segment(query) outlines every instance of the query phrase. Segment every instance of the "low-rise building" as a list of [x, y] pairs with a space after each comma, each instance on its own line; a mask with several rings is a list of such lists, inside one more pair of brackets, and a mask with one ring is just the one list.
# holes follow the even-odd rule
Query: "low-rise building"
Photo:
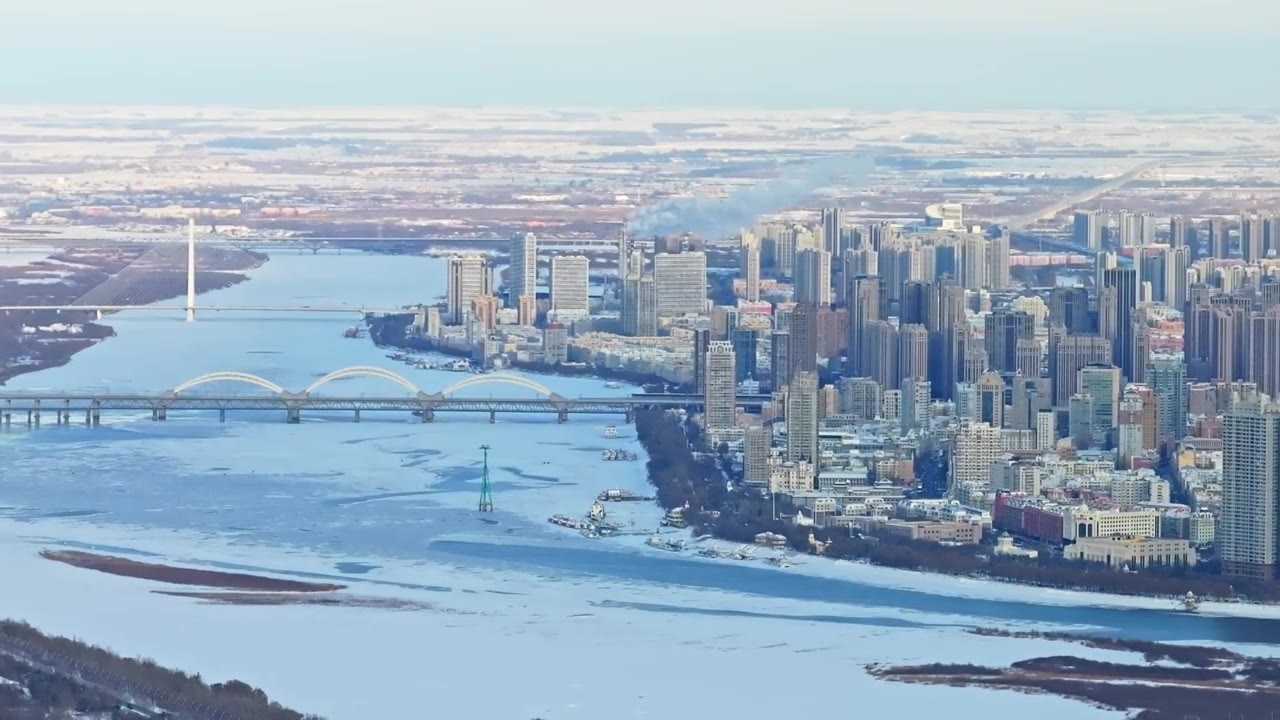
[[1133, 569], [1159, 565], [1172, 567], [1195, 565], [1196, 553], [1187, 539], [1151, 538], [1081, 538], [1064, 550], [1065, 559], [1105, 563], [1114, 568], [1127, 567]]
[[873, 535], [892, 537], [907, 540], [922, 540], [936, 542], [945, 542], [965, 544], [978, 544], [982, 537], [982, 526], [974, 523], [956, 522], [888, 520], [874, 516], [859, 519], [852, 524], [863, 532]]

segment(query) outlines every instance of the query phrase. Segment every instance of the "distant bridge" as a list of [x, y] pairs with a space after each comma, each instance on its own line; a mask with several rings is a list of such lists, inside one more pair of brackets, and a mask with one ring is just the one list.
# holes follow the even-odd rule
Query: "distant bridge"
[[[14, 413], [25, 414], [28, 426], [40, 425], [42, 413], [53, 413], [58, 424], [70, 424], [72, 413], [83, 414], [87, 425], [98, 426], [103, 411], [150, 411], [153, 420], [166, 420], [169, 411], [218, 411], [219, 421], [225, 421], [227, 411], [282, 411], [288, 423], [300, 422], [302, 411], [352, 412], [357, 422], [364, 411], [409, 412], [430, 423], [438, 412], [488, 413], [493, 423], [499, 413], [538, 413], [555, 414], [559, 422], [567, 422], [569, 414], [618, 414], [630, 421], [639, 407], [688, 407], [702, 404], [699, 396], [650, 394], [610, 397], [564, 397], [534, 380], [510, 372], [472, 375], [435, 392], [427, 392], [402, 375], [375, 366], [353, 366], [334, 371], [320, 378], [301, 391], [291, 391], [266, 378], [246, 372], [223, 371], [200, 375], [161, 393], [123, 393], [80, 391], [24, 391], [0, 393], [0, 419], [6, 426], [12, 424]], [[318, 393], [322, 388], [336, 381], [364, 377], [380, 379], [400, 387], [406, 393], [398, 396], [332, 396]], [[458, 392], [485, 386], [516, 388], [532, 392], [536, 397], [459, 397]], [[262, 391], [249, 394], [197, 394], [190, 391], [213, 383], [239, 383]], [[758, 408], [769, 400], [764, 396], [747, 396], [736, 399], [739, 407]]]
[[[254, 313], [313, 313], [336, 314], [358, 314], [362, 316], [371, 313], [402, 313], [411, 311], [404, 308], [379, 308], [348, 306], [216, 306], [200, 306], [201, 312]], [[71, 312], [93, 312], [100, 318], [103, 314], [124, 311], [184, 312], [188, 310], [186, 306], [168, 305], [113, 305], [73, 304], [71, 305], [20, 305], [0, 306], [0, 312], [36, 311]]]
[[[199, 245], [204, 246], [231, 247], [249, 250], [285, 250], [310, 251], [351, 249], [370, 250], [388, 250], [401, 249], [407, 246], [452, 246], [505, 248], [509, 240], [504, 238], [432, 237], [264, 237], [258, 236], [238, 237], [213, 234], [200, 237]], [[0, 236], [0, 247], [14, 250], [121, 247], [126, 246], [170, 246], [182, 244], [186, 239], [170, 234], [140, 235], [118, 237], [75, 237], [40, 234], [32, 234], [27, 236], [11, 235]], [[539, 250], [596, 250], [617, 252], [617, 240], [613, 238], [552, 237], [538, 235]]]

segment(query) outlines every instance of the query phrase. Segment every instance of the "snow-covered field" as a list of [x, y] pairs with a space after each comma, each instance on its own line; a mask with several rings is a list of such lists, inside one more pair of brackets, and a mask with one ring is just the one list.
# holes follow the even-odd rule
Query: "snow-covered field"
[[[1257, 642], [1276, 639], [1273, 621], [1179, 615], [1159, 601], [1125, 600], [923, 575], [813, 559], [788, 569], [653, 550], [642, 545], [661, 515], [651, 504], [609, 504], [608, 509], [633, 535], [594, 541], [545, 522], [554, 513], [581, 515], [603, 488], [648, 491], [643, 462], [604, 462], [602, 448], [641, 450], [629, 426], [618, 440], [603, 437], [609, 418], [574, 418], [564, 426], [549, 418], [441, 416], [431, 425], [406, 417], [305, 416], [298, 426], [271, 415], [232, 415], [224, 425], [209, 416], [175, 413], [163, 424], [138, 415], [107, 415], [102, 428], [49, 427], [0, 433], [0, 614], [218, 679], [240, 677], [287, 704], [342, 720], [461, 716], [480, 718], [688, 717], [710, 713], [731, 717], [829, 713], [855, 698], [862, 711], [919, 718], [945, 704], [956, 717], [1009, 717], [1033, 713], [1044, 719], [1116, 716], [1057, 698], [882, 683], [862, 673], [866, 662], [999, 662], [1066, 651], [1062, 643], [978, 637], [964, 631], [972, 626], [1084, 629], [1151, 639]], [[294, 390], [341, 366], [375, 365], [400, 373], [426, 391], [438, 390], [461, 376], [393, 363], [367, 341], [340, 337], [351, 318], [203, 318], [193, 325], [153, 314], [112, 317], [119, 335], [80, 354], [69, 365], [14, 379], [14, 387], [161, 391], [207, 371], [253, 372]], [[335, 578], [356, 593], [431, 602], [433, 612], [314, 607], [232, 607], [158, 595], [159, 584], [95, 573], [38, 558], [39, 549], [84, 548], [146, 560], [294, 576]], [[444, 280], [442, 261], [355, 255], [279, 256], [254, 272], [254, 281], [200, 298], [240, 305], [321, 301], [397, 305], [436, 297]], [[538, 378], [563, 396], [625, 392], [588, 379]], [[497, 513], [478, 514], [481, 444], [488, 444]], [[401, 392], [383, 380], [343, 380], [343, 394]], [[494, 385], [475, 393], [527, 393]], [[1070, 648], [1108, 660], [1126, 655]]]

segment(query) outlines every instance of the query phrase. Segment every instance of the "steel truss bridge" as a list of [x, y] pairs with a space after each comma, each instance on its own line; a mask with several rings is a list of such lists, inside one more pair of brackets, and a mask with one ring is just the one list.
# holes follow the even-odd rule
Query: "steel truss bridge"
[[[0, 393], [0, 422], [11, 426], [15, 415], [29, 426], [40, 425], [42, 413], [53, 413], [57, 424], [70, 424], [72, 415], [83, 413], [86, 425], [97, 426], [104, 411], [149, 411], [153, 420], [165, 420], [170, 411], [217, 411], [220, 422], [225, 420], [227, 411], [274, 411], [283, 413], [287, 422], [300, 423], [303, 410], [352, 413], [358, 422], [362, 412], [400, 412], [416, 414], [423, 422], [432, 422], [438, 412], [488, 413], [492, 423], [499, 413], [530, 413], [555, 414], [559, 422], [567, 422], [569, 414], [617, 414], [630, 421], [637, 409], [649, 407], [688, 407], [702, 403], [698, 396], [649, 394], [609, 397], [564, 397], [532, 379], [510, 373], [475, 374], [436, 392], [426, 392], [404, 377], [380, 367], [354, 366], [329, 373], [301, 391], [290, 391], [266, 378], [245, 372], [223, 371], [201, 375], [162, 393], [123, 393], [83, 391], [25, 391]], [[406, 392], [398, 396], [349, 396], [320, 394], [323, 387], [336, 381], [364, 377], [380, 379], [397, 385]], [[459, 395], [462, 391], [495, 386], [532, 391], [537, 397], [479, 397]], [[264, 391], [247, 394], [204, 394], [191, 391], [212, 383], [238, 383]], [[745, 396], [735, 400], [740, 407], [759, 407], [770, 399], [766, 396]]]

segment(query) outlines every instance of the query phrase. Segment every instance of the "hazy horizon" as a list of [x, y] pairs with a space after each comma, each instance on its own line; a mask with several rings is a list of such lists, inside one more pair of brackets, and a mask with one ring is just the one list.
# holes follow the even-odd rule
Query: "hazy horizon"
[[1273, 36], [1267, 29], [1280, 19], [1280, 7], [1247, 0], [1221, 0], [1208, 9], [1190, 0], [1128, 0], [1123, 3], [1083, 0], [1070, 4], [1068, 18], [1012, 0], [907, 0], [868, 10], [840, 0], [794, 0], [784, 5], [766, 0], [662, 0], [616, 9], [581, 0], [434, 2], [333, 0], [321, 6], [292, 0], [231, 0], [182, 8], [156, 0], [124, 0], [107, 9], [87, 0], [56, 0], [7, 10], [0, 41], [0, 63], [11, 69], [0, 81], [0, 104], [204, 104], [264, 106], [670, 106], [950, 110], [1019, 109], [1270, 112], [1280, 109], [1280, 99], [1265, 90], [1265, 69], [1274, 65]]

